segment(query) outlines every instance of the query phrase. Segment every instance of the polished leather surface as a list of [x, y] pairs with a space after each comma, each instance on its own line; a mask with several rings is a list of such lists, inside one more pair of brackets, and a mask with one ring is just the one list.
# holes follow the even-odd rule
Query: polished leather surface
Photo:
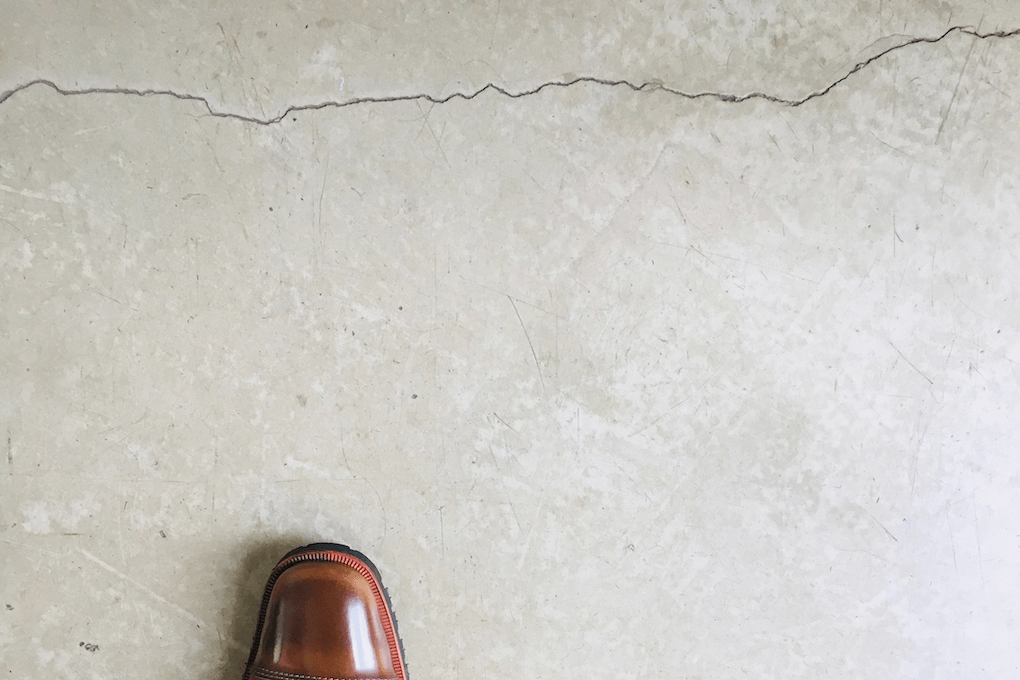
[[273, 680], [283, 680], [294, 675], [320, 678], [367, 679], [397, 679], [378, 607], [369, 582], [354, 569], [343, 564], [316, 561], [299, 563], [286, 569], [275, 583], [268, 607], [252, 675]]

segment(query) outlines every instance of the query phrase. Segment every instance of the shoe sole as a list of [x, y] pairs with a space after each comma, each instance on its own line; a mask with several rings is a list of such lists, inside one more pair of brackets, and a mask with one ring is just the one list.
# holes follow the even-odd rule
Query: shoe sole
[[374, 592], [381, 596], [384, 607], [383, 625], [389, 646], [394, 669], [400, 680], [408, 680], [408, 676], [403, 643], [398, 634], [396, 618], [389, 594], [384, 586], [378, 569], [370, 559], [362, 553], [345, 545], [332, 543], [313, 543], [293, 549], [281, 558], [272, 572], [266, 584], [250, 654], [242, 680], [249, 680], [252, 676], [252, 671], [258, 651], [263, 626], [273, 588], [280, 575], [291, 566], [308, 561], [325, 561], [342, 563], [352, 567], [368, 579]]

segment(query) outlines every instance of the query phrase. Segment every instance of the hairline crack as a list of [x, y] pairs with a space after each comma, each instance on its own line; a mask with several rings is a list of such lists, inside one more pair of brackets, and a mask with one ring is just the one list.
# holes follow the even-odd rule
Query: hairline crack
[[662, 91], [688, 100], [711, 99], [726, 103], [740, 103], [752, 100], [761, 100], [788, 107], [795, 108], [826, 95], [839, 85], [877, 60], [895, 51], [919, 44], [936, 44], [956, 32], [980, 39], [1020, 37], [1020, 29], [981, 33], [969, 26], [953, 26], [937, 37], [915, 37], [887, 48], [867, 59], [857, 63], [843, 75], [822, 89], [814, 91], [799, 99], [789, 99], [761, 92], [752, 92], [740, 95], [711, 91], [691, 93], [653, 81], [637, 84], [626, 79], [614, 80], [584, 75], [567, 81], [549, 81], [527, 90], [514, 92], [494, 83], [489, 83], [472, 92], [457, 92], [440, 97], [425, 93], [401, 95], [360, 97], [342, 101], [331, 100], [317, 103], [289, 106], [280, 115], [270, 118], [259, 118], [242, 114], [214, 110], [205, 96], [160, 89], [106, 88], [66, 89], [47, 79], [39, 78], [24, 83], [0, 94], [0, 106], [16, 94], [35, 86], [44, 85], [64, 96], [78, 96], [92, 94], [116, 94], [142, 97], [165, 96], [201, 104], [211, 117], [226, 118], [264, 126], [276, 125], [292, 114], [334, 108], [338, 109], [357, 105], [420, 101], [426, 101], [435, 105], [447, 103], [454, 99], [471, 100], [490, 90], [511, 99], [528, 97], [549, 88], [567, 88], [579, 84], [593, 84], [608, 87], [624, 87], [636, 92]]

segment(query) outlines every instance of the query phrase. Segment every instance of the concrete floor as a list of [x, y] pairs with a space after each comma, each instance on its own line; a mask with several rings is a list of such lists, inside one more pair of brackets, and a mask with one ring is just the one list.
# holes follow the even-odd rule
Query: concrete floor
[[349, 543], [375, 559], [393, 596], [413, 678], [1010, 678], [1020, 670], [1020, 237], [1020, 10], [1014, 2], [666, 3], [378, 2], [343, 8], [324, 2], [195, 5], [140, 0], [132, 3], [3, 3], [0, 7], [0, 597], [0, 664], [11, 678], [239, 678], [267, 570], [291, 546], [318, 539]]

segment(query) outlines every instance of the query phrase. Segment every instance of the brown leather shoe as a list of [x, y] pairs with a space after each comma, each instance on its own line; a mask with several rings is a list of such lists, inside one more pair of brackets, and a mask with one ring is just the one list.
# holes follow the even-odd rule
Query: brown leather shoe
[[299, 548], [285, 555], [274, 569], [267, 583], [250, 654], [243, 678], [250, 680], [408, 680], [393, 613], [376, 568], [364, 555], [345, 546], [327, 543], [318, 543]]

